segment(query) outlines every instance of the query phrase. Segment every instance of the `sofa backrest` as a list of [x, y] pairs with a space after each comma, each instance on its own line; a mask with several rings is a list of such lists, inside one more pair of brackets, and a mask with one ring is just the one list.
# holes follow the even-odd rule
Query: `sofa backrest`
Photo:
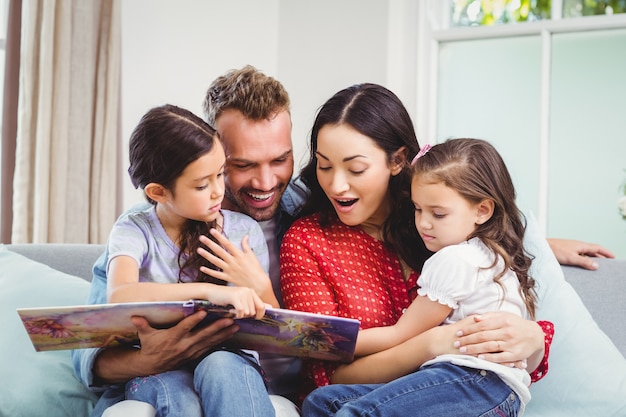
[[68, 274], [80, 277], [88, 281], [92, 280], [92, 268], [95, 262], [105, 249], [105, 244], [70, 244], [48, 243], [41, 244], [10, 244], [6, 245], [7, 249], [20, 254], [35, 261], [46, 264], [55, 269]]
[[626, 295], [626, 259], [608, 259], [598, 258], [599, 269], [595, 271], [586, 270], [578, 267], [562, 266], [565, 280], [572, 285], [598, 325], [609, 337], [621, 352], [626, 358], [626, 336], [625, 327], [622, 320], [626, 315], [626, 304], [623, 300]]

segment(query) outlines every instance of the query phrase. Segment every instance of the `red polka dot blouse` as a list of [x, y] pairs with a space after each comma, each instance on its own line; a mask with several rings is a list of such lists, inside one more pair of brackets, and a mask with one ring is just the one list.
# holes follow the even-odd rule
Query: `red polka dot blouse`
[[[366, 328], [391, 325], [396, 322], [416, 292], [418, 275], [414, 271], [405, 282], [398, 256], [391, 252], [378, 240], [365, 233], [361, 228], [347, 226], [337, 220], [323, 228], [319, 225], [317, 214], [296, 220], [284, 236], [280, 252], [280, 269], [282, 294], [285, 307], [291, 309], [357, 319], [361, 321], [361, 328]], [[328, 385], [331, 377], [338, 364], [332, 362], [311, 360], [304, 363], [304, 372], [314, 387]], [[541, 378], [547, 371], [547, 354], [553, 331], [551, 326], [541, 325], [546, 335], [546, 354], [542, 363], [537, 370]]]

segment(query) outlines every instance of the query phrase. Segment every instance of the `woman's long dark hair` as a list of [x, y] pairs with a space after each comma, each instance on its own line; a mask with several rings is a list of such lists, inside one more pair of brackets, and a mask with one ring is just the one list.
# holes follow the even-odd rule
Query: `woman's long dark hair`
[[405, 146], [404, 165], [400, 173], [390, 178], [388, 195], [392, 215], [387, 218], [382, 227], [383, 241], [389, 248], [400, 256], [408, 266], [420, 272], [424, 262], [432, 253], [427, 250], [414, 225], [414, 207], [410, 197], [411, 169], [409, 162], [419, 150], [419, 146], [412, 121], [405, 107], [394, 93], [379, 85], [366, 83], [352, 86], [340, 91], [330, 98], [319, 110], [312, 129], [310, 147], [310, 160], [301, 172], [301, 178], [311, 191], [298, 217], [319, 213], [321, 226], [326, 226], [330, 220], [337, 217], [335, 210], [319, 184], [316, 173], [318, 134], [321, 128], [327, 125], [348, 125], [362, 134], [370, 138], [386, 153], [388, 164], [392, 164], [397, 151]]
[[[216, 131], [200, 118], [189, 111], [170, 104], [153, 108], [144, 115], [130, 136], [129, 153], [130, 165], [128, 171], [134, 187], [143, 189], [150, 183], [160, 184], [174, 194], [176, 180], [188, 165], [211, 151], [218, 137]], [[183, 281], [184, 275], [195, 276], [197, 281], [225, 283], [200, 272], [198, 267], [205, 265], [212, 269], [217, 268], [196, 253], [200, 244], [199, 237], [204, 234], [210, 236], [209, 229], [217, 226], [215, 222], [207, 223], [188, 219], [181, 232], [179, 242], [180, 249], [178, 257], [178, 263], [180, 268], [179, 281]], [[151, 204], [156, 205], [155, 201], [145, 196]]]

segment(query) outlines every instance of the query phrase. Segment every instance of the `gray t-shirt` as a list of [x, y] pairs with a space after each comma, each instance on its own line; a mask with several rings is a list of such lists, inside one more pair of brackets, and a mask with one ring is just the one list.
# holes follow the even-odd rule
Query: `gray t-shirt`
[[[107, 270], [111, 260], [118, 256], [128, 256], [136, 260], [139, 266], [139, 276], [141, 282], [173, 283], [178, 282], [179, 271], [178, 258], [179, 248], [166, 233], [158, 218], [154, 206], [148, 206], [137, 211], [127, 212], [118, 219], [113, 227], [108, 240], [108, 255]], [[239, 246], [243, 237], [248, 234], [250, 245], [266, 273], [269, 271], [269, 256], [267, 246], [263, 232], [257, 222], [248, 216], [243, 214], [227, 210], [220, 211], [224, 218], [223, 233], [230, 241]], [[184, 281], [193, 281], [196, 275], [183, 277]], [[190, 273], [195, 274], [195, 270]]]

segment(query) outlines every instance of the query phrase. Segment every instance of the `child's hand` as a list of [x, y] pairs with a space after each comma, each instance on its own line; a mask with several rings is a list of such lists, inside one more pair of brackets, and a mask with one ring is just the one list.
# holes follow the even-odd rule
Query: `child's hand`
[[278, 302], [273, 291], [271, 280], [264, 270], [250, 246], [248, 242], [248, 235], [243, 238], [241, 244], [242, 250], [215, 229], [211, 229], [211, 234], [219, 243], [214, 242], [206, 236], [201, 236], [200, 241], [205, 245], [212, 250], [214, 254], [202, 248], [198, 248], [198, 253], [214, 265], [218, 267], [221, 271], [211, 269], [203, 266], [199, 269], [204, 273], [215, 278], [228, 282], [239, 287], [249, 287], [255, 290], [258, 295], [262, 297], [264, 301], [273, 306], [278, 306]]
[[242, 250], [241, 250], [215, 229], [211, 229], [210, 233], [219, 243], [214, 242], [206, 236], [201, 236], [200, 241], [209, 248], [215, 255], [202, 248], [198, 249], [197, 253], [222, 270], [218, 271], [202, 266], [200, 270], [204, 273], [211, 276], [228, 282], [238, 286], [245, 286], [253, 288], [257, 290], [254, 285], [259, 286], [262, 281], [258, 277], [267, 277], [268, 282], [269, 279], [248, 243], [248, 236], [244, 237], [241, 243]]
[[212, 304], [223, 305], [232, 305], [232, 311], [235, 315], [235, 318], [255, 317], [257, 319], [261, 319], [265, 313], [265, 305], [258, 295], [252, 289], [245, 287], [236, 287], [228, 286], [212, 285], [207, 298]]

